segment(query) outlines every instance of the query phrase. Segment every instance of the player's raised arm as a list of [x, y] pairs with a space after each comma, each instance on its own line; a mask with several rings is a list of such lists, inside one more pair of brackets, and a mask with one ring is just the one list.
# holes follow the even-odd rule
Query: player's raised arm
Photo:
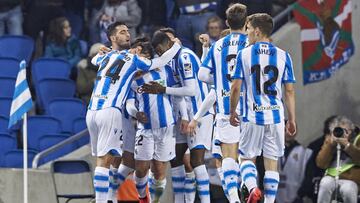
[[203, 81], [204, 82], [212, 85], [213, 83], [214, 85], [214, 77], [212, 73], [213, 70], [214, 72], [214, 66], [212, 58], [213, 56], [213, 46], [212, 46], [207, 54], [207, 55], [203, 61], [202, 60], [202, 64], [199, 70], [198, 75], [199, 80]]

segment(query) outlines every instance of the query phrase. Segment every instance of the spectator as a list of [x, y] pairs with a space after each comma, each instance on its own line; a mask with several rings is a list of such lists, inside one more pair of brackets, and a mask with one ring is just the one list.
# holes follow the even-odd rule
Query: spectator
[[221, 33], [223, 29], [223, 21], [217, 16], [212, 16], [214, 17], [210, 17], [207, 22], [207, 27], [206, 25], [207, 32], [210, 38], [210, 44], [212, 44], [220, 38]]
[[0, 4], [0, 36], [5, 34], [18, 35], [22, 35], [23, 32], [22, 27], [23, 18], [21, 9], [20, 0], [2, 0]]
[[69, 62], [72, 66], [71, 78], [75, 80], [77, 74], [76, 67], [77, 63], [81, 60], [81, 50], [79, 40], [71, 35], [71, 27], [69, 21], [64, 17], [60, 17], [51, 21], [49, 28], [49, 34], [45, 50], [44, 57], [51, 57], [60, 58], [65, 60]]
[[285, 132], [285, 151], [284, 156], [279, 159], [280, 179], [277, 196], [276, 198], [278, 202], [285, 203], [292, 203], [296, 200], [298, 195], [298, 191], [304, 179], [307, 166], [312, 153], [312, 150], [304, 147], [295, 139], [295, 135], [291, 136], [289, 133]]
[[120, 21], [125, 23], [129, 29], [130, 35], [132, 39], [136, 39], [136, 27], [140, 24], [141, 18], [141, 10], [136, 0], [106, 0], [101, 10], [96, 14], [94, 19], [97, 23], [96, 29], [100, 30], [99, 31], [100, 37], [100, 42], [105, 43], [108, 41], [106, 34], [106, 30], [109, 25], [116, 21]]
[[162, 27], [164, 27], [167, 25], [166, 14], [166, 1], [164, 0], [138, 0], [139, 5], [142, 11], [142, 18], [140, 26], [140, 31], [141, 33], [146, 35], [150, 38], [154, 32]]
[[[195, 51], [196, 45], [196, 41], [199, 35], [206, 32], [205, 24], [209, 18], [215, 15], [216, 4], [216, 0], [176, 0], [177, 5], [178, 5], [180, 10], [180, 14], [178, 19], [176, 23], [176, 33], [179, 38], [184, 46], [189, 48]], [[196, 50], [195, 53], [200, 53], [200, 50]], [[201, 46], [197, 48], [201, 48]]]
[[306, 174], [300, 189], [299, 188], [298, 194], [298, 198], [301, 199], [304, 197], [309, 197], [314, 203], [317, 202], [317, 198], [319, 187], [320, 181], [324, 174], [325, 170], [324, 170], [320, 168], [316, 165], [316, 158], [327, 135], [330, 135], [330, 131], [329, 126], [336, 120], [337, 116], [331, 116], [325, 120], [323, 130], [323, 135], [318, 138], [314, 141], [309, 144], [308, 148], [312, 150], [313, 152], [308, 163], [305, 173]]
[[89, 58], [83, 59], [77, 64], [78, 73], [77, 82], [76, 80], [77, 86], [77, 91], [80, 98], [87, 104], [88, 104], [91, 97], [92, 92], [95, 80], [97, 73], [98, 67], [93, 65], [91, 62], [91, 60], [98, 52], [101, 46], [103, 46], [102, 44], [98, 43], [95, 44], [91, 46], [88, 57]]
[[[327, 135], [319, 153], [316, 158], [316, 163], [319, 168], [326, 169], [325, 175], [321, 180], [319, 190], [318, 198], [317, 202], [322, 203], [326, 203], [331, 201], [335, 192], [342, 198], [343, 202], [350, 203], [357, 203], [358, 186], [360, 183], [360, 135], [357, 135], [353, 122], [344, 116], [340, 116], [330, 126], [330, 135]], [[337, 155], [336, 145], [340, 144], [341, 148], [339, 178], [337, 189], [335, 185], [336, 167], [337, 166], [336, 159]]]
[[89, 20], [84, 22], [87, 22], [87, 25], [89, 33], [89, 42], [90, 44], [94, 44], [100, 41], [100, 37], [98, 19], [97, 20], [98, 14], [102, 8], [104, 3], [104, 0], [90, 0], [92, 1], [88, 1], [87, 9], [89, 13], [88, 12], [88, 16]]

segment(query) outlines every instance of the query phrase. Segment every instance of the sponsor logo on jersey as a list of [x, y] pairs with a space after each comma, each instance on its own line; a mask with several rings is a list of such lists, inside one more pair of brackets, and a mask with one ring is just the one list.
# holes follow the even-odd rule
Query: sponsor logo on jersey
[[253, 103], [253, 111], [258, 112], [270, 110], [279, 110], [280, 108], [280, 106], [278, 105], [264, 106], [260, 106], [256, 104]]

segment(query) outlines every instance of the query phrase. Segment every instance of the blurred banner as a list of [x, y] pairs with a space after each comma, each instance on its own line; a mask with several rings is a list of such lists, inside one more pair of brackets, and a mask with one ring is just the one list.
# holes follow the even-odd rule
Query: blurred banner
[[352, 6], [350, 0], [299, 0], [294, 6], [294, 15], [301, 28], [302, 55], [303, 69], [303, 75], [304, 85], [324, 80], [329, 78], [343, 65], [347, 63], [354, 52], [354, 45], [352, 40], [351, 15]]

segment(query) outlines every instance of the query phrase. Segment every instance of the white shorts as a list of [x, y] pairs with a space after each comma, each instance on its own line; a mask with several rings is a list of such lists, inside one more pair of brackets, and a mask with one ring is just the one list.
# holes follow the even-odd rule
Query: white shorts
[[158, 129], [139, 129], [136, 134], [135, 143], [135, 151], [134, 156], [135, 160], [149, 161], [153, 159], [158, 161], [162, 161], [164, 162], [172, 160], [175, 156], [175, 148], [176, 142], [174, 134], [174, 125], [170, 125], [170, 126]]
[[219, 135], [218, 134], [216, 128], [214, 128], [213, 138], [212, 143], [212, 147], [211, 152], [213, 157], [218, 159], [222, 159], [222, 153], [220, 144], [221, 144], [220, 140], [218, 138]]
[[210, 114], [203, 117], [199, 120], [197, 128], [195, 129], [196, 135], [194, 136], [187, 136], [187, 143], [190, 150], [195, 149], [205, 149], [210, 150], [211, 148], [212, 133], [213, 125], [213, 116], [214, 115]]
[[239, 153], [241, 158], [250, 159], [261, 155], [261, 152], [263, 152], [263, 156], [270, 159], [277, 160], [277, 158], [283, 156], [285, 147], [284, 142], [284, 122], [279, 123], [277, 124], [257, 125], [253, 123], [247, 122], [242, 122], [241, 126], [242, 130], [242, 135], [240, 139], [239, 146]]
[[230, 124], [229, 118], [217, 118], [216, 121], [216, 131], [218, 135], [217, 138], [221, 143], [230, 144], [238, 143], [240, 138], [240, 126], [235, 127]]
[[115, 156], [122, 156], [121, 144], [120, 135], [121, 137], [122, 121], [122, 114], [119, 109], [110, 107], [111, 108], [107, 108], [100, 110], [88, 110], [86, 117], [86, 121], [90, 136], [91, 148], [93, 156], [101, 157], [109, 153]]
[[178, 119], [174, 128], [174, 132], [176, 139], [176, 144], [182, 144], [187, 143], [187, 136], [189, 135], [183, 134], [181, 133], [180, 129], [181, 119]]
[[133, 118], [126, 118], [123, 115], [123, 122], [122, 137], [121, 135], [122, 141], [122, 151], [126, 151], [132, 153], [134, 153], [135, 141], [136, 130], [135, 127], [136, 124], [134, 120], [131, 119]]

